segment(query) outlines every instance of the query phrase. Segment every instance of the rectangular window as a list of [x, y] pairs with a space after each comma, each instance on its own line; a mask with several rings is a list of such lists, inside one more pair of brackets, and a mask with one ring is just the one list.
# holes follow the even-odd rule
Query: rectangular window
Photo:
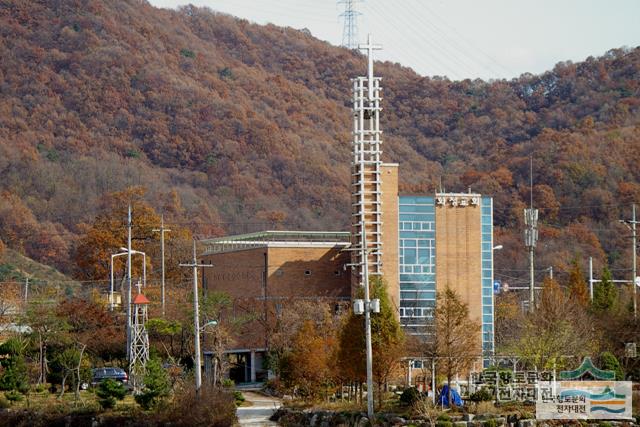
[[407, 264], [416, 264], [417, 259], [416, 256], [416, 250], [411, 248], [404, 248], [403, 254], [404, 258], [404, 263]]

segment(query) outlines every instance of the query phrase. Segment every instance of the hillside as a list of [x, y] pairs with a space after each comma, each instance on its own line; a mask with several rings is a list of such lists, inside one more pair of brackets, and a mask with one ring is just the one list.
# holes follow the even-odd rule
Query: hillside
[[[204, 9], [186, 7], [176, 11], [157, 9], [139, 0], [60, 0], [56, 2], [1, 0], [0, 19], [0, 238], [10, 247], [67, 272], [75, 271], [69, 257], [86, 225], [98, 212], [103, 195], [135, 184], [147, 188], [147, 200], [159, 211], [173, 203], [171, 222], [191, 227], [198, 235], [243, 232], [267, 227], [345, 229], [348, 223], [348, 168], [350, 144], [350, 78], [365, 72], [365, 61], [361, 55], [320, 41], [302, 31], [272, 26], [261, 26]], [[541, 76], [525, 75], [510, 81], [452, 81], [443, 77], [423, 77], [395, 63], [375, 64], [384, 86], [385, 160], [400, 162], [402, 192], [431, 191], [440, 186], [449, 191], [478, 191], [495, 196], [496, 240], [506, 247], [496, 261], [506, 277], [517, 277], [527, 261], [521, 244], [522, 210], [529, 197], [529, 156], [533, 154], [534, 202], [541, 210], [542, 229], [538, 262], [541, 269], [551, 264], [561, 273], [574, 255], [595, 257], [597, 269], [608, 259], [614, 269], [629, 268], [627, 230], [616, 219], [630, 216], [630, 203], [640, 201], [640, 49], [617, 49], [579, 64], [562, 63]]]

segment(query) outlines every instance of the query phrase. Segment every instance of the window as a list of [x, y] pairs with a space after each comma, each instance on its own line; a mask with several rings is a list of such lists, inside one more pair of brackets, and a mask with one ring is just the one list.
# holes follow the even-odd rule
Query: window
[[310, 276], [311, 274], [311, 270], [305, 270], [304, 275], [306, 276]]

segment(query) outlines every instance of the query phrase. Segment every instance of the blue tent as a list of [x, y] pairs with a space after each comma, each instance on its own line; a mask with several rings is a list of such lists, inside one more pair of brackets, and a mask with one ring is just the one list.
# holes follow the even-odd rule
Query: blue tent
[[[448, 385], [444, 385], [441, 390], [440, 395], [438, 399], [438, 404], [449, 407], [449, 389]], [[451, 390], [451, 397], [454, 405], [458, 406], [462, 406], [463, 402], [458, 392], [453, 388]]]

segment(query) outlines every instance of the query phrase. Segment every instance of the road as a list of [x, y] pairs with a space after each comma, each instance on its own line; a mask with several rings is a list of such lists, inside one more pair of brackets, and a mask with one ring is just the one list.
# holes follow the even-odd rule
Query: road
[[240, 426], [250, 426], [254, 427], [271, 426], [277, 426], [278, 424], [269, 420], [269, 418], [281, 404], [280, 400], [276, 398], [249, 391], [243, 391], [243, 394], [247, 402], [251, 402], [252, 406], [241, 407], [237, 408], [237, 415]]

